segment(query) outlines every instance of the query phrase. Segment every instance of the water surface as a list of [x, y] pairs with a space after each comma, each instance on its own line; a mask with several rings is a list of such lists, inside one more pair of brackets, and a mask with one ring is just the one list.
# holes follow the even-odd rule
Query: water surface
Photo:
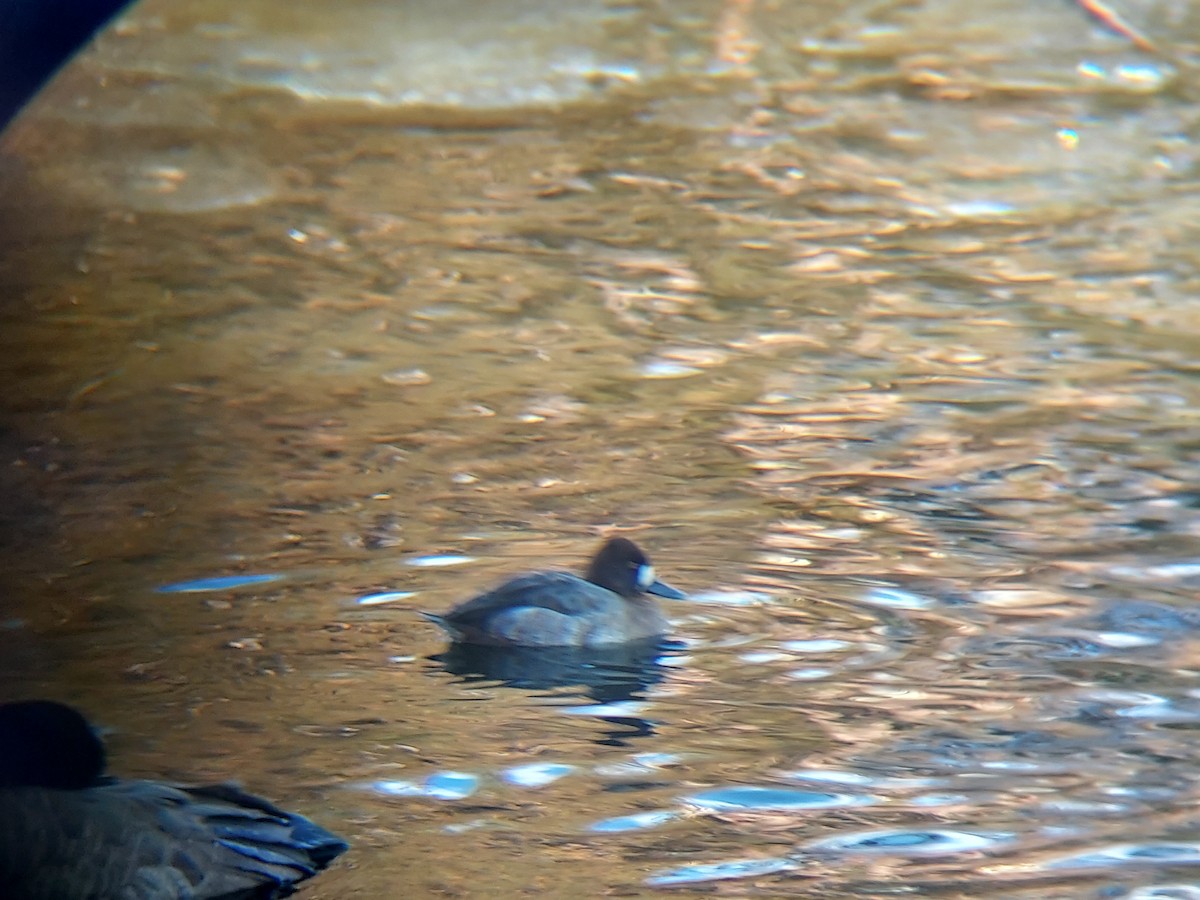
[[[1124, 4], [1119, 11], [1155, 45], [1146, 52], [1070, 3], [735, 3], [351, 3], [321, 11], [266, 1], [179, 6], [146, 0], [75, 61], [0, 142], [0, 284], [5, 578], [0, 657], [5, 696], [45, 695], [78, 703], [108, 729], [115, 772], [192, 780], [236, 778], [348, 837], [354, 849], [303, 896], [737, 896], [1182, 897], [1196, 893], [1200, 618], [1197, 334], [1196, 15], [1174, 4]], [[417, 609], [440, 610], [529, 566], [579, 566], [607, 533], [633, 536], [692, 600], [668, 604], [675, 645], [591, 667], [453, 658]]]

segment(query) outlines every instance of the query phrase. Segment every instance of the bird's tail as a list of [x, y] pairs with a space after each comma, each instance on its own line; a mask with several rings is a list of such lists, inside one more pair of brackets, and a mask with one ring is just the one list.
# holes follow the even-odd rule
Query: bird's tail
[[458, 640], [461, 636], [461, 632], [444, 617], [440, 615], [425, 611], [418, 611], [421, 616], [441, 628], [449, 635], [452, 640]]

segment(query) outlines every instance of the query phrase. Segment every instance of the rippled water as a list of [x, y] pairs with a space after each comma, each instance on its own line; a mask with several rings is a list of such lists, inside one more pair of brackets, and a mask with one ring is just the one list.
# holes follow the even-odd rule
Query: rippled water
[[[183, 6], [147, 0], [76, 61], [0, 143], [4, 524], [3, 693], [69, 699], [109, 728], [114, 771], [195, 780], [232, 778], [303, 811], [353, 842], [345, 862], [307, 887], [304, 897], [697, 895], [1184, 898], [1200, 896], [1196, 729], [1200, 726], [1198, 395], [1196, 14], [1184, 4], [1113, 4], [1156, 49], [1145, 52], [1071, 3], [605, 4], [340, 4], [334, 13], [261, 1]], [[668, 603], [675, 642], [591, 659], [450, 653], [417, 609], [441, 610], [519, 570], [579, 564], [612, 531], [633, 535], [691, 600]]]

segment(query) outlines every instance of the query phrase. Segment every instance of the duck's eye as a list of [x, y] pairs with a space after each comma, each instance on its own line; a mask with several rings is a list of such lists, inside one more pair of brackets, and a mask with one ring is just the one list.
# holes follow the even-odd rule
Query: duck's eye
[[646, 564], [638, 565], [636, 580], [637, 585], [640, 590], [644, 590], [651, 586], [655, 581], [655, 572], [653, 566]]

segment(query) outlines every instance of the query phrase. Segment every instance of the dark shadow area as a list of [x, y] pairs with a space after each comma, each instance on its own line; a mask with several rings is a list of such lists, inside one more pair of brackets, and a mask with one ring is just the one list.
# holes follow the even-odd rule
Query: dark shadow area
[[71, 58], [103, 25], [128, 4], [128, 0], [0, 0], [0, 132], [25, 104], [65, 62]]
[[655, 639], [600, 648], [550, 647], [522, 648], [453, 644], [444, 652], [430, 657], [449, 673], [460, 677], [463, 683], [495, 682], [508, 687], [537, 691], [575, 687], [581, 696], [599, 705], [593, 716], [617, 729], [605, 731], [598, 743], [622, 747], [629, 738], [654, 735], [654, 722], [614, 707], [610, 713], [602, 707], [640, 699], [649, 688], [663, 681], [668, 668], [661, 663], [662, 655], [680, 647], [676, 643]]
[[657, 662], [666, 647], [660, 638], [648, 641], [616, 645], [600, 649], [565, 647], [518, 648], [453, 643], [444, 653], [429, 658], [441, 664], [447, 672], [462, 677], [465, 682], [492, 680], [511, 687], [534, 690], [579, 686], [594, 702], [607, 703], [636, 699], [649, 687], [663, 680], [664, 668]]

